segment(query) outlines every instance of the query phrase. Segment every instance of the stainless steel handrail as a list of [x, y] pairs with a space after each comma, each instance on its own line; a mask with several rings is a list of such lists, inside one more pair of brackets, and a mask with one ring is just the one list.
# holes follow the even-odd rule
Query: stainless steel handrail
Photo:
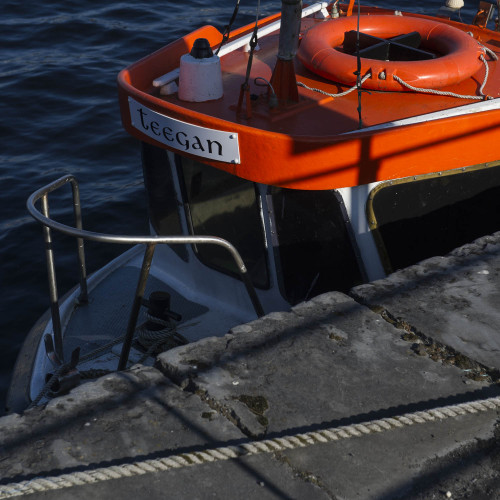
[[[121, 244], [145, 244], [146, 248], [125, 338], [118, 367], [119, 371], [125, 369], [148, 277], [155, 248], [157, 244], [211, 244], [224, 247], [231, 255], [237, 267], [255, 311], [258, 317], [264, 316], [264, 312], [241, 256], [233, 245], [226, 240], [213, 236], [135, 236], [115, 235], [100, 233], [84, 230], [82, 225], [81, 207], [78, 180], [72, 175], [66, 175], [34, 192], [27, 200], [27, 209], [34, 218], [43, 225], [50, 294], [54, 341], [55, 351], [62, 363], [64, 359], [62, 335], [52, 240], [51, 229], [76, 238], [78, 247], [80, 290], [79, 301], [87, 302], [87, 281], [85, 261], [84, 240]], [[49, 213], [48, 194], [71, 182], [73, 198], [73, 207], [76, 228], [52, 220]], [[34, 204], [41, 199], [41, 213]]]

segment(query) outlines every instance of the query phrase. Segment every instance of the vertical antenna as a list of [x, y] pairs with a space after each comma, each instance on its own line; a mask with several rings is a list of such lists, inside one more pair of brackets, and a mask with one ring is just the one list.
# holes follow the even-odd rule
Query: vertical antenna
[[357, 82], [358, 104], [358, 116], [359, 118], [358, 129], [361, 129], [363, 127], [362, 118], [362, 113], [361, 98], [362, 94], [361, 83], [361, 60], [359, 52], [360, 50], [360, 42], [359, 38], [360, 34], [360, 4], [359, 0], [357, 0], [357, 22], [356, 45], [357, 67], [356, 76], [357, 74]]
[[218, 55], [223, 45], [228, 41], [230, 34], [232, 26], [235, 20], [238, 13], [239, 8], [240, 0], [237, 0], [232, 16], [228, 24], [224, 28], [223, 36], [220, 44], [218, 48], [215, 53], [215, 55]]
[[254, 28], [249, 44], [250, 49], [249, 56], [247, 63], [246, 75], [245, 80], [241, 86], [240, 91], [237, 107], [238, 112], [240, 112], [242, 108], [243, 102], [245, 99], [246, 115], [247, 118], [251, 118], [252, 113], [251, 109], [250, 92], [249, 80], [253, 59], [254, 52], [258, 44], [258, 23], [260, 12], [260, 0], [258, 0], [257, 7], [256, 19]]

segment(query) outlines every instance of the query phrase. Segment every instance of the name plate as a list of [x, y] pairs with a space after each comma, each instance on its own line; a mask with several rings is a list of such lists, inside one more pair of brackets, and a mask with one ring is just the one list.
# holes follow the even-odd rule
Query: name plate
[[208, 159], [230, 163], [240, 163], [239, 151], [238, 134], [233, 132], [228, 132], [196, 126], [161, 114], [148, 108], [129, 97], [129, 107], [132, 126], [144, 134], [157, 141], [177, 150]]

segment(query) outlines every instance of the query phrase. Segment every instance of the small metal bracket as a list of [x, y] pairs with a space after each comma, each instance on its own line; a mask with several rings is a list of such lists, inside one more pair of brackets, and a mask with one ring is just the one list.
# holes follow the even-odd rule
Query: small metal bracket
[[494, 6], [496, 5], [498, 11], [500, 2], [498, 0], [494, 0], [494, 2], [488, 1], [480, 1], [479, 3], [478, 10], [475, 16], [472, 24], [485, 29], [492, 17], [494, 12]]
[[55, 351], [52, 335], [46, 334], [44, 337], [44, 341], [46, 353], [47, 357], [51, 363], [54, 369], [58, 369], [62, 364], [62, 362]]

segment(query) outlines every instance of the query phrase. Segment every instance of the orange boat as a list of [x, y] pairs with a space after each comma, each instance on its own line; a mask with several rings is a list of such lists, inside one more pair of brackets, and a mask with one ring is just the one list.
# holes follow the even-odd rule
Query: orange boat
[[[239, 156], [237, 160], [219, 161], [203, 158], [205, 163], [251, 181], [294, 189], [311, 190], [334, 189], [447, 170], [498, 160], [496, 128], [499, 124], [498, 99], [499, 68], [495, 58], [484, 52], [483, 46], [498, 54], [499, 34], [475, 25], [465, 25], [443, 19], [435, 20], [415, 14], [396, 15], [384, 9], [361, 8], [360, 31], [382, 37], [420, 29], [423, 23], [428, 31], [436, 31], [434, 24], [447, 31], [431, 37], [431, 48], [438, 57], [428, 61], [376, 61], [362, 57], [362, 77], [373, 68], [395, 67], [395, 74], [405, 78], [405, 69], [415, 65], [422, 74], [407, 83], [422, 87], [420, 80], [432, 80], [434, 90], [451, 93], [445, 95], [413, 91], [398, 84], [399, 93], [369, 91], [361, 93], [361, 129], [359, 125], [357, 92], [335, 97], [355, 84], [356, 57], [345, 53], [342, 47], [343, 33], [356, 27], [356, 16], [325, 19], [313, 15], [302, 19], [299, 37], [301, 41], [294, 65], [298, 97], [275, 108], [269, 104], [270, 88], [257, 85], [272, 78], [276, 63], [278, 30], [258, 38], [259, 51], [254, 52], [249, 78], [245, 77], [249, 55], [243, 47], [230, 52], [221, 58], [224, 95], [219, 99], [197, 104], [180, 100], [177, 93], [165, 96], [160, 93], [161, 75], [178, 69], [181, 55], [190, 51], [196, 38], [205, 38], [215, 50], [221, 42], [223, 35], [212, 27], [206, 27], [188, 35], [121, 72], [118, 79], [123, 123], [128, 132], [143, 141], [161, 147], [171, 147], [167, 139], [145, 129], [152, 114], [132, 124], [133, 102], [156, 113], [197, 126], [238, 134]], [[351, 75], [349, 81], [330, 80], [312, 59], [310, 38], [316, 41], [326, 32], [332, 33], [338, 47], [331, 47], [329, 56], [332, 65], [342, 66], [344, 72]], [[252, 34], [253, 26], [248, 26], [233, 33], [229, 41]], [[291, 81], [279, 81], [276, 90], [279, 99]], [[361, 87], [371, 89], [370, 84], [381, 72], [377, 69]], [[447, 78], [428, 77], [435, 65]], [[277, 20], [274, 16], [259, 22], [259, 30]], [[450, 49], [449, 44], [469, 43], [467, 48]], [[184, 143], [170, 148], [180, 153], [186, 153]], [[249, 87], [241, 100], [241, 85], [248, 80]], [[440, 38], [446, 51], [454, 52], [440, 57]], [[488, 65], [489, 76], [483, 89], [479, 92]], [[482, 53], [487, 60], [486, 66], [479, 60]], [[190, 147], [193, 159], [201, 157]], [[389, 74], [385, 82], [394, 81]], [[405, 68], [398, 73], [398, 65]]]
[[[427, 256], [442, 253], [481, 234], [464, 229], [462, 239], [449, 236], [449, 244], [408, 258], [390, 256], [407, 252], [402, 247], [392, 251], [382, 228], [404, 217], [419, 218], [427, 213], [420, 200], [418, 209], [401, 214], [401, 206], [395, 206], [390, 215], [378, 207], [377, 198], [391, 197], [382, 188], [398, 183], [400, 191], [416, 192], [438, 183], [433, 177], [447, 175], [442, 184], [459, 186], [484, 182], [483, 188], [491, 189], [497, 161], [500, 118], [500, 70], [497, 60], [500, 44], [500, 34], [487, 28], [488, 15], [483, 4], [471, 26], [446, 19], [362, 6], [359, 17], [352, 14], [352, 3], [348, 6], [314, 4], [291, 29], [296, 29], [298, 43], [286, 55], [278, 54], [280, 16], [272, 16], [233, 32], [223, 47], [229, 48], [220, 59], [223, 94], [218, 98], [201, 101], [181, 99], [182, 84], [176, 92], [181, 56], [191, 50], [196, 39], [204, 39], [214, 51], [220, 47], [224, 36], [210, 25], [186, 36], [122, 71], [118, 78], [122, 118], [126, 130], [143, 142], [256, 183], [288, 189], [316, 191], [342, 190], [351, 226], [368, 210], [366, 223], [354, 228], [356, 244], [361, 255], [375, 252], [359, 241], [368, 238], [366, 226], [375, 231], [375, 241], [384, 271], [376, 264], [362, 262], [360, 272], [370, 279]], [[441, 206], [459, 203], [457, 191], [446, 195], [437, 188], [432, 198], [441, 200]], [[197, 130], [229, 134], [228, 144], [200, 138]], [[427, 239], [434, 229], [428, 226], [419, 237]], [[284, 11], [288, 19], [300, 2]], [[258, 50], [250, 46], [251, 37], [258, 38]], [[498, 230], [497, 220], [484, 231]], [[189, 132], [177, 127], [190, 127]], [[357, 58], [356, 41], [360, 46]]]
[[[120, 370], [135, 356], [153, 355], [157, 350], [135, 344], [138, 331], [161, 331], [172, 345], [195, 341], [209, 335], [223, 335], [228, 328], [268, 312], [290, 308], [294, 304], [330, 290], [347, 291], [355, 285], [385, 277], [388, 273], [500, 229], [500, 157], [498, 147], [500, 116], [500, 32], [491, 24], [495, 4], [483, 1], [470, 25], [453, 19], [461, 7], [449, 6], [433, 17], [365, 6], [354, 12], [354, 2], [344, 4], [321, 2], [302, 8], [301, 0], [283, 3], [282, 12], [231, 31], [231, 22], [224, 34], [210, 26], [200, 28], [123, 70], [118, 77], [119, 100], [124, 128], [142, 143], [144, 176], [153, 235], [134, 237], [93, 233], [82, 229], [76, 180], [69, 175], [36, 192], [29, 201], [30, 212], [45, 226], [48, 244], [52, 228], [79, 238], [80, 284], [59, 306], [50, 246], [48, 252], [52, 313], [34, 327], [20, 356], [9, 401], [13, 409], [35, 402], [47, 379], [52, 385], [41, 394], [62, 392], [79, 381], [79, 346], [88, 366], [108, 366], [118, 356]], [[137, 246], [86, 280], [83, 239], [146, 245], [145, 257]], [[69, 228], [48, 218], [47, 193], [70, 182], [74, 185], [77, 228]], [[91, 320], [96, 329], [112, 313], [114, 319], [100, 338], [115, 344], [126, 330], [121, 351], [96, 361], [90, 356], [97, 344], [82, 335]], [[122, 325], [123, 309], [132, 305], [128, 323]], [[34, 206], [41, 198], [43, 214]]]

